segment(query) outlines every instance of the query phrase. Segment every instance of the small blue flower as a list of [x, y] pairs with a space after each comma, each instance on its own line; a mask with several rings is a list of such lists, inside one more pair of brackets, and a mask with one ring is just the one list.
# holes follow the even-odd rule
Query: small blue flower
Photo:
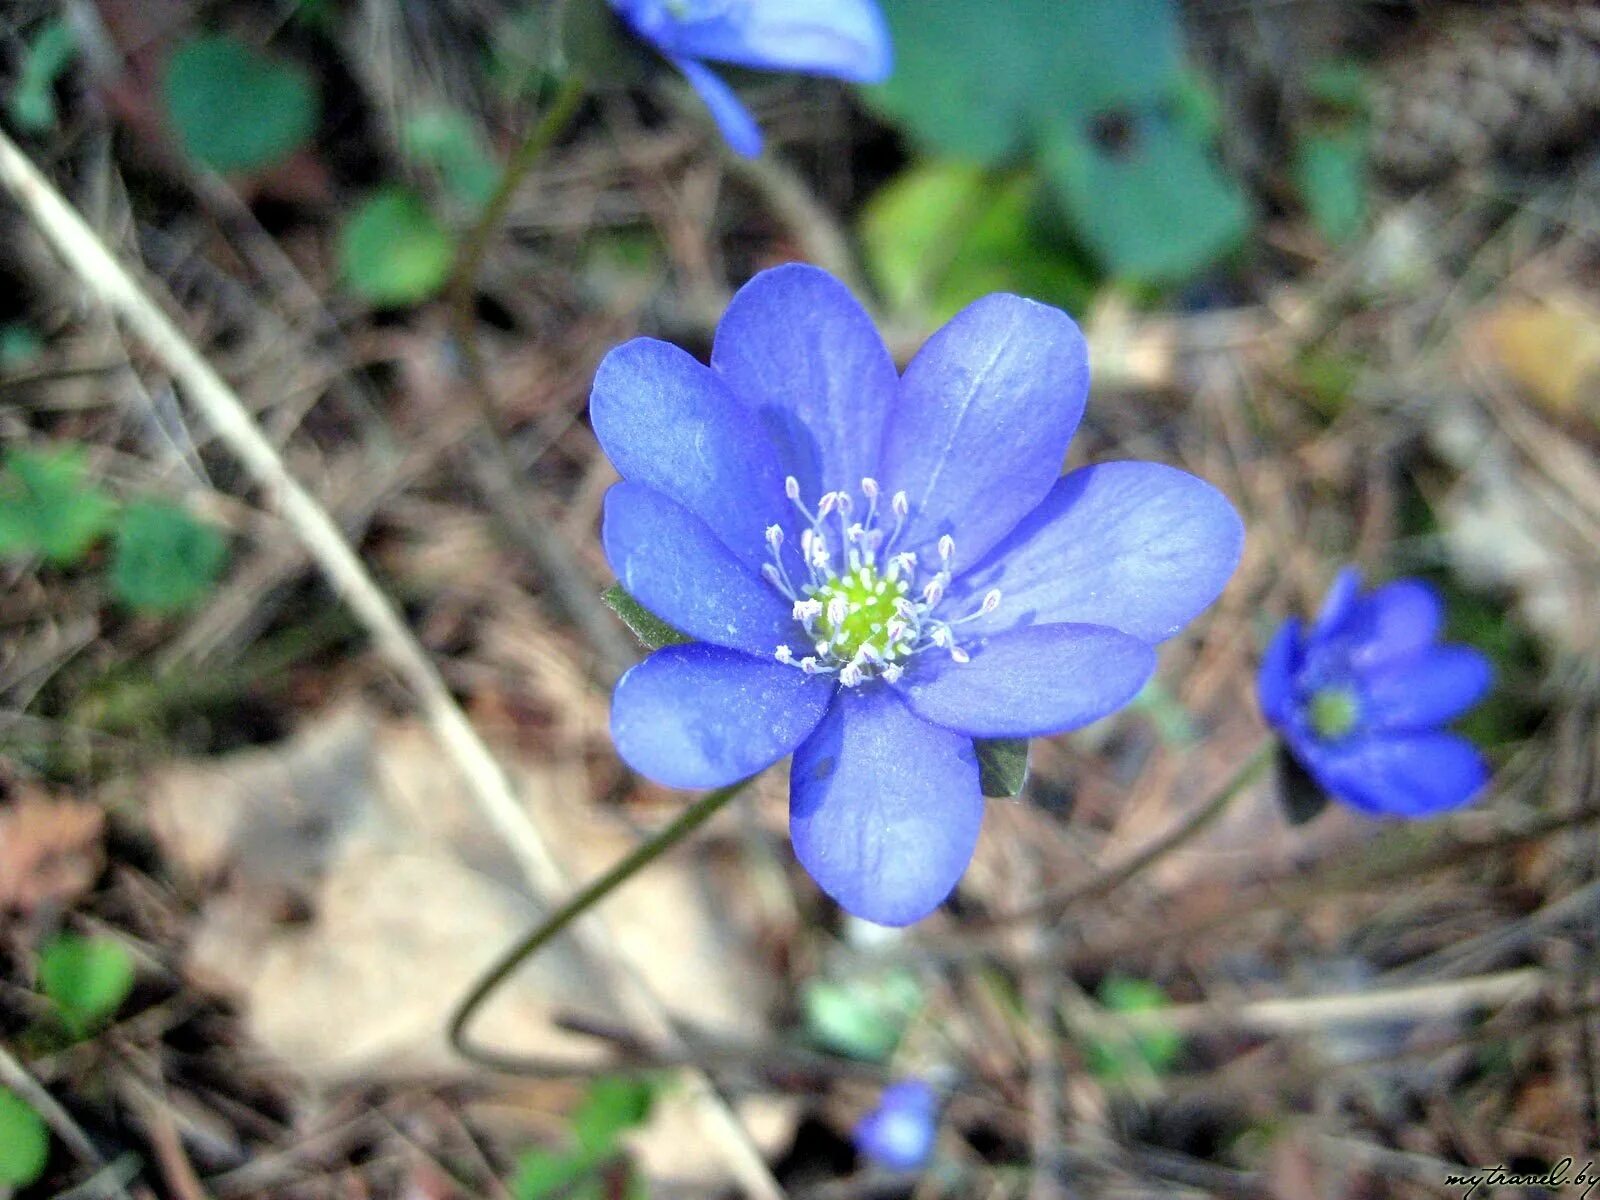
[[597, 372], [589, 413], [598, 439], [623, 479], [604, 499], [603, 549], [623, 588], [694, 642], [662, 649], [625, 675], [613, 696], [612, 733], [621, 756], [639, 772], [675, 788], [713, 788], [747, 777], [792, 752], [790, 830], [798, 859], [844, 909], [876, 924], [906, 925], [930, 913], [953, 889], [973, 854], [984, 811], [974, 739], [1031, 737], [1077, 728], [1119, 709], [1137, 693], [1155, 669], [1155, 648], [1214, 600], [1236, 566], [1244, 536], [1237, 513], [1211, 485], [1169, 466], [1121, 461], [1060, 473], [1089, 390], [1086, 346], [1076, 324], [1060, 310], [1001, 294], [975, 302], [932, 337], [901, 376], [868, 316], [843, 286], [822, 270], [795, 264], [761, 273], [735, 296], [717, 331], [709, 368], [670, 344], [638, 338], [609, 353]]
[[875, 0], [609, 0], [630, 28], [681, 71], [706, 103], [728, 143], [738, 153], [752, 158], [762, 151], [762, 135], [752, 116], [733, 92], [702, 60], [725, 63], [740, 67], [819, 75], [866, 83], [883, 82], [892, 71], [892, 50], [887, 26]]
[[918, 1080], [908, 1080], [892, 1084], [883, 1091], [876, 1108], [864, 1116], [854, 1129], [854, 1141], [860, 1153], [874, 1164], [894, 1171], [911, 1171], [923, 1168], [931, 1157], [935, 1142], [938, 1110], [937, 1096], [928, 1085]]
[[1286, 622], [1268, 648], [1259, 672], [1258, 695], [1264, 716], [1283, 736], [1291, 753], [1328, 794], [1365, 813], [1380, 816], [1425, 817], [1466, 804], [1485, 784], [1489, 775], [1482, 756], [1466, 739], [1440, 730], [1479, 701], [1492, 683], [1490, 661], [1470, 647], [1438, 644], [1443, 609], [1436, 591], [1420, 580], [1402, 579], [1361, 595], [1359, 572], [1348, 568], [1339, 574], [1315, 622], [1305, 630], [1297, 618]]

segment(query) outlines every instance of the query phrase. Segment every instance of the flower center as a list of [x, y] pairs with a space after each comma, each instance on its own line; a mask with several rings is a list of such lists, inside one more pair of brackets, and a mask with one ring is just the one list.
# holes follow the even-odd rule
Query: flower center
[[902, 676], [907, 660], [930, 648], [941, 648], [957, 662], [968, 662], [968, 653], [956, 643], [954, 627], [996, 610], [1001, 600], [997, 589], [987, 593], [977, 611], [949, 621], [937, 613], [951, 581], [955, 546], [949, 535], [939, 539], [937, 568], [923, 570], [915, 553], [894, 551], [908, 518], [910, 508], [904, 491], [893, 494], [888, 506], [894, 524], [887, 531], [879, 523], [880, 486], [871, 478], [861, 480], [862, 511], [858, 520], [856, 500], [843, 490], [822, 495], [814, 512], [801, 501], [799, 482], [792, 476], [785, 480], [786, 496], [808, 522], [798, 546], [806, 571], [797, 581], [784, 564], [784, 531], [776, 524], [766, 531], [772, 560], [763, 567], [764, 578], [793, 602], [793, 614], [805, 637], [776, 647], [775, 659], [811, 674], [835, 675], [850, 688], [880, 676], [892, 683]]
[[1360, 706], [1356, 696], [1350, 689], [1341, 687], [1325, 687], [1312, 694], [1308, 708], [1308, 714], [1311, 726], [1319, 738], [1329, 741], [1342, 739], [1353, 731], [1360, 718]]

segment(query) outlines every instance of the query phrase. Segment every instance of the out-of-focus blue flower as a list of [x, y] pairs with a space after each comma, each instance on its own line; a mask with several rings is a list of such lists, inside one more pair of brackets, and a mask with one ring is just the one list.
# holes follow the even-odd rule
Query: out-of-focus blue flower
[[1281, 733], [1292, 753], [1327, 793], [1366, 814], [1422, 818], [1466, 804], [1485, 785], [1489, 773], [1481, 754], [1465, 739], [1440, 728], [1479, 702], [1492, 681], [1490, 661], [1473, 648], [1439, 643], [1443, 609], [1436, 591], [1422, 581], [1404, 578], [1362, 595], [1359, 572], [1348, 568], [1339, 574], [1316, 620], [1306, 629], [1298, 619], [1287, 620], [1267, 650], [1259, 674], [1258, 695], [1265, 719]]
[[907, 1080], [892, 1084], [883, 1091], [876, 1107], [862, 1118], [853, 1131], [855, 1144], [862, 1155], [878, 1166], [897, 1171], [917, 1170], [925, 1166], [931, 1157], [935, 1142], [938, 1110], [937, 1096], [928, 1085], [918, 1080]]
[[790, 830], [798, 858], [821, 887], [851, 913], [882, 925], [906, 925], [925, 916], [951, 892], [973, 854], [984, 810], [974, 738], [1023, 738], [1077, 728], [1123, 707], [1154, 671], [1155, 649], [1215, 598], [1233, 571], [1242, 546], [1242, 523], [1226, 499], [1207, 483], [1169, 466], [1121, 461], [1060, 473], [1089, 388], [1086, 349], [1077, 325], [1060, 310], [1002, 294], [974, 302], [931, 338], [901, 376], [867, 314], [835, 279], [814, 267], [791, 265], [761, 273], [737, 294], [719, 326], [709, 368], [670, 344], [639, 338], [612, 351], [598, 369], [589, 413], [601, 444], [624, 480], [605, 497], [603, 548], [624, 589], [694, 642], [662, 649], [625, 675], [613, 696], [612, 733], [621, 756], [643, 774], [677, 788], [714, 788], [754, 774], [792, 751]]
[[748, 68], [828, 76], [855, 82], [873, 83], [885, 80], [892, 70], [892, 50], [887, 26], [875, 0], [609, 0], [630, 28], [681, 71], [706, 103], [728, 143], [737, 153], [752, 157], [761, 153], [762, 135], [752, 116], [722, 79], [703, 64], [706, 60]]

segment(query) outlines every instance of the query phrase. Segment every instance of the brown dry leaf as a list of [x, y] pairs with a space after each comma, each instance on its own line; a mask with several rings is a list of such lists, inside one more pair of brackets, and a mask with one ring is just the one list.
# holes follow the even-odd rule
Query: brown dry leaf
[[[310, 721], [305, 732], [281, 744], [208, 762], [178, 764], [138, 782], [158, 837], [174, 861], [225, 886], [204, 908], [190, 951], [189, 971], [212, 988], [240, 999], [255, 1039], [311, 1080], [329, 1083], [459, 1073], [465, 1065], [448, 1051], [443, 1032], [455, 1005], [488, 966], [542, 917], [513, 859], [478, 813], [448, 761], [425, 730], [354, 707]], [[715, 1038], [743, 1044], [770, 1036], [771, 975], [690, 845], [653, 865], [607, 901], [604, 910], [618, 946], [680, 1022]], [[485, 1008], [473, 1036], [506, 1051], [585, 1065], [604, 1060], [605, 1044], [557, 1029], [554, 1018], [571, 1013], [614, 1028], [620, 1016], [590, 979], [570, 944], [557, 942], [530, 962]], [[633, 834], [595, 808], [580, 759], [571, 765], [531, 761], [507, 765], [552, 848], [576, 882], [598, 875], [637, 844]], [[694, 1177], [718, 1170], [716, 1155], [665, 1119], [646, 1130], [640, 1157], [656, 1177]], [[790, 1122], [778, 1122], [771, 1147], [793, 1131]], [[278, 915], [297, 907], [303, 919], [285, 923]]]
[[1532, 399], [1558, 417], [1568, 419], [1585, 413], [1600, 423], [1600, 310], [1585, 298], [1567, 291], [1535, 300], [1506, 300], [1491, 310], [1479, 323], [1483, 342], [1503, 370]]
[[39, 794], [25, 794], [16, 804], [0, 811], [0, 909], [28, 914], [47, 904], [68, 904], [85, 894], [103, 869], [104, 812], [99, 806], [83, 802], [53, 800]]

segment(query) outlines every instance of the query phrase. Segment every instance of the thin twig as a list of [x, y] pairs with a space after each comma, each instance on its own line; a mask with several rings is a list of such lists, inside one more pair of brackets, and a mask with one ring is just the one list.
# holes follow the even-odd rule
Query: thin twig
[[[123, 320], [166, 366], [191, 403], [257, 481], [374, 640], [377, 649], [412, 689], [426, 722], [469, 783], [474, 798], [510, 846], [535, 893], [546, 898], [569, 892], [569, 882], [502, 770], [449, 691], [441, 675], [319, 502], [294, 478], [234, 392], [74, 210], [4, 133], [0, 133], [0, 182], [68, 264], [87, 291]], [[672, 1053], [683, 1041], [664, 1008], [630, 964], [617, 953], [605, 927], [596, 920], [585, 921], [573, 931], [580, 945], [644, 1037]], [[784, 1194], [742, 1126], [702, 1072], [685, 1071], [683, 1083], [717, 1147], [742, 1185], [762, 1200], [774, 1200]]]

